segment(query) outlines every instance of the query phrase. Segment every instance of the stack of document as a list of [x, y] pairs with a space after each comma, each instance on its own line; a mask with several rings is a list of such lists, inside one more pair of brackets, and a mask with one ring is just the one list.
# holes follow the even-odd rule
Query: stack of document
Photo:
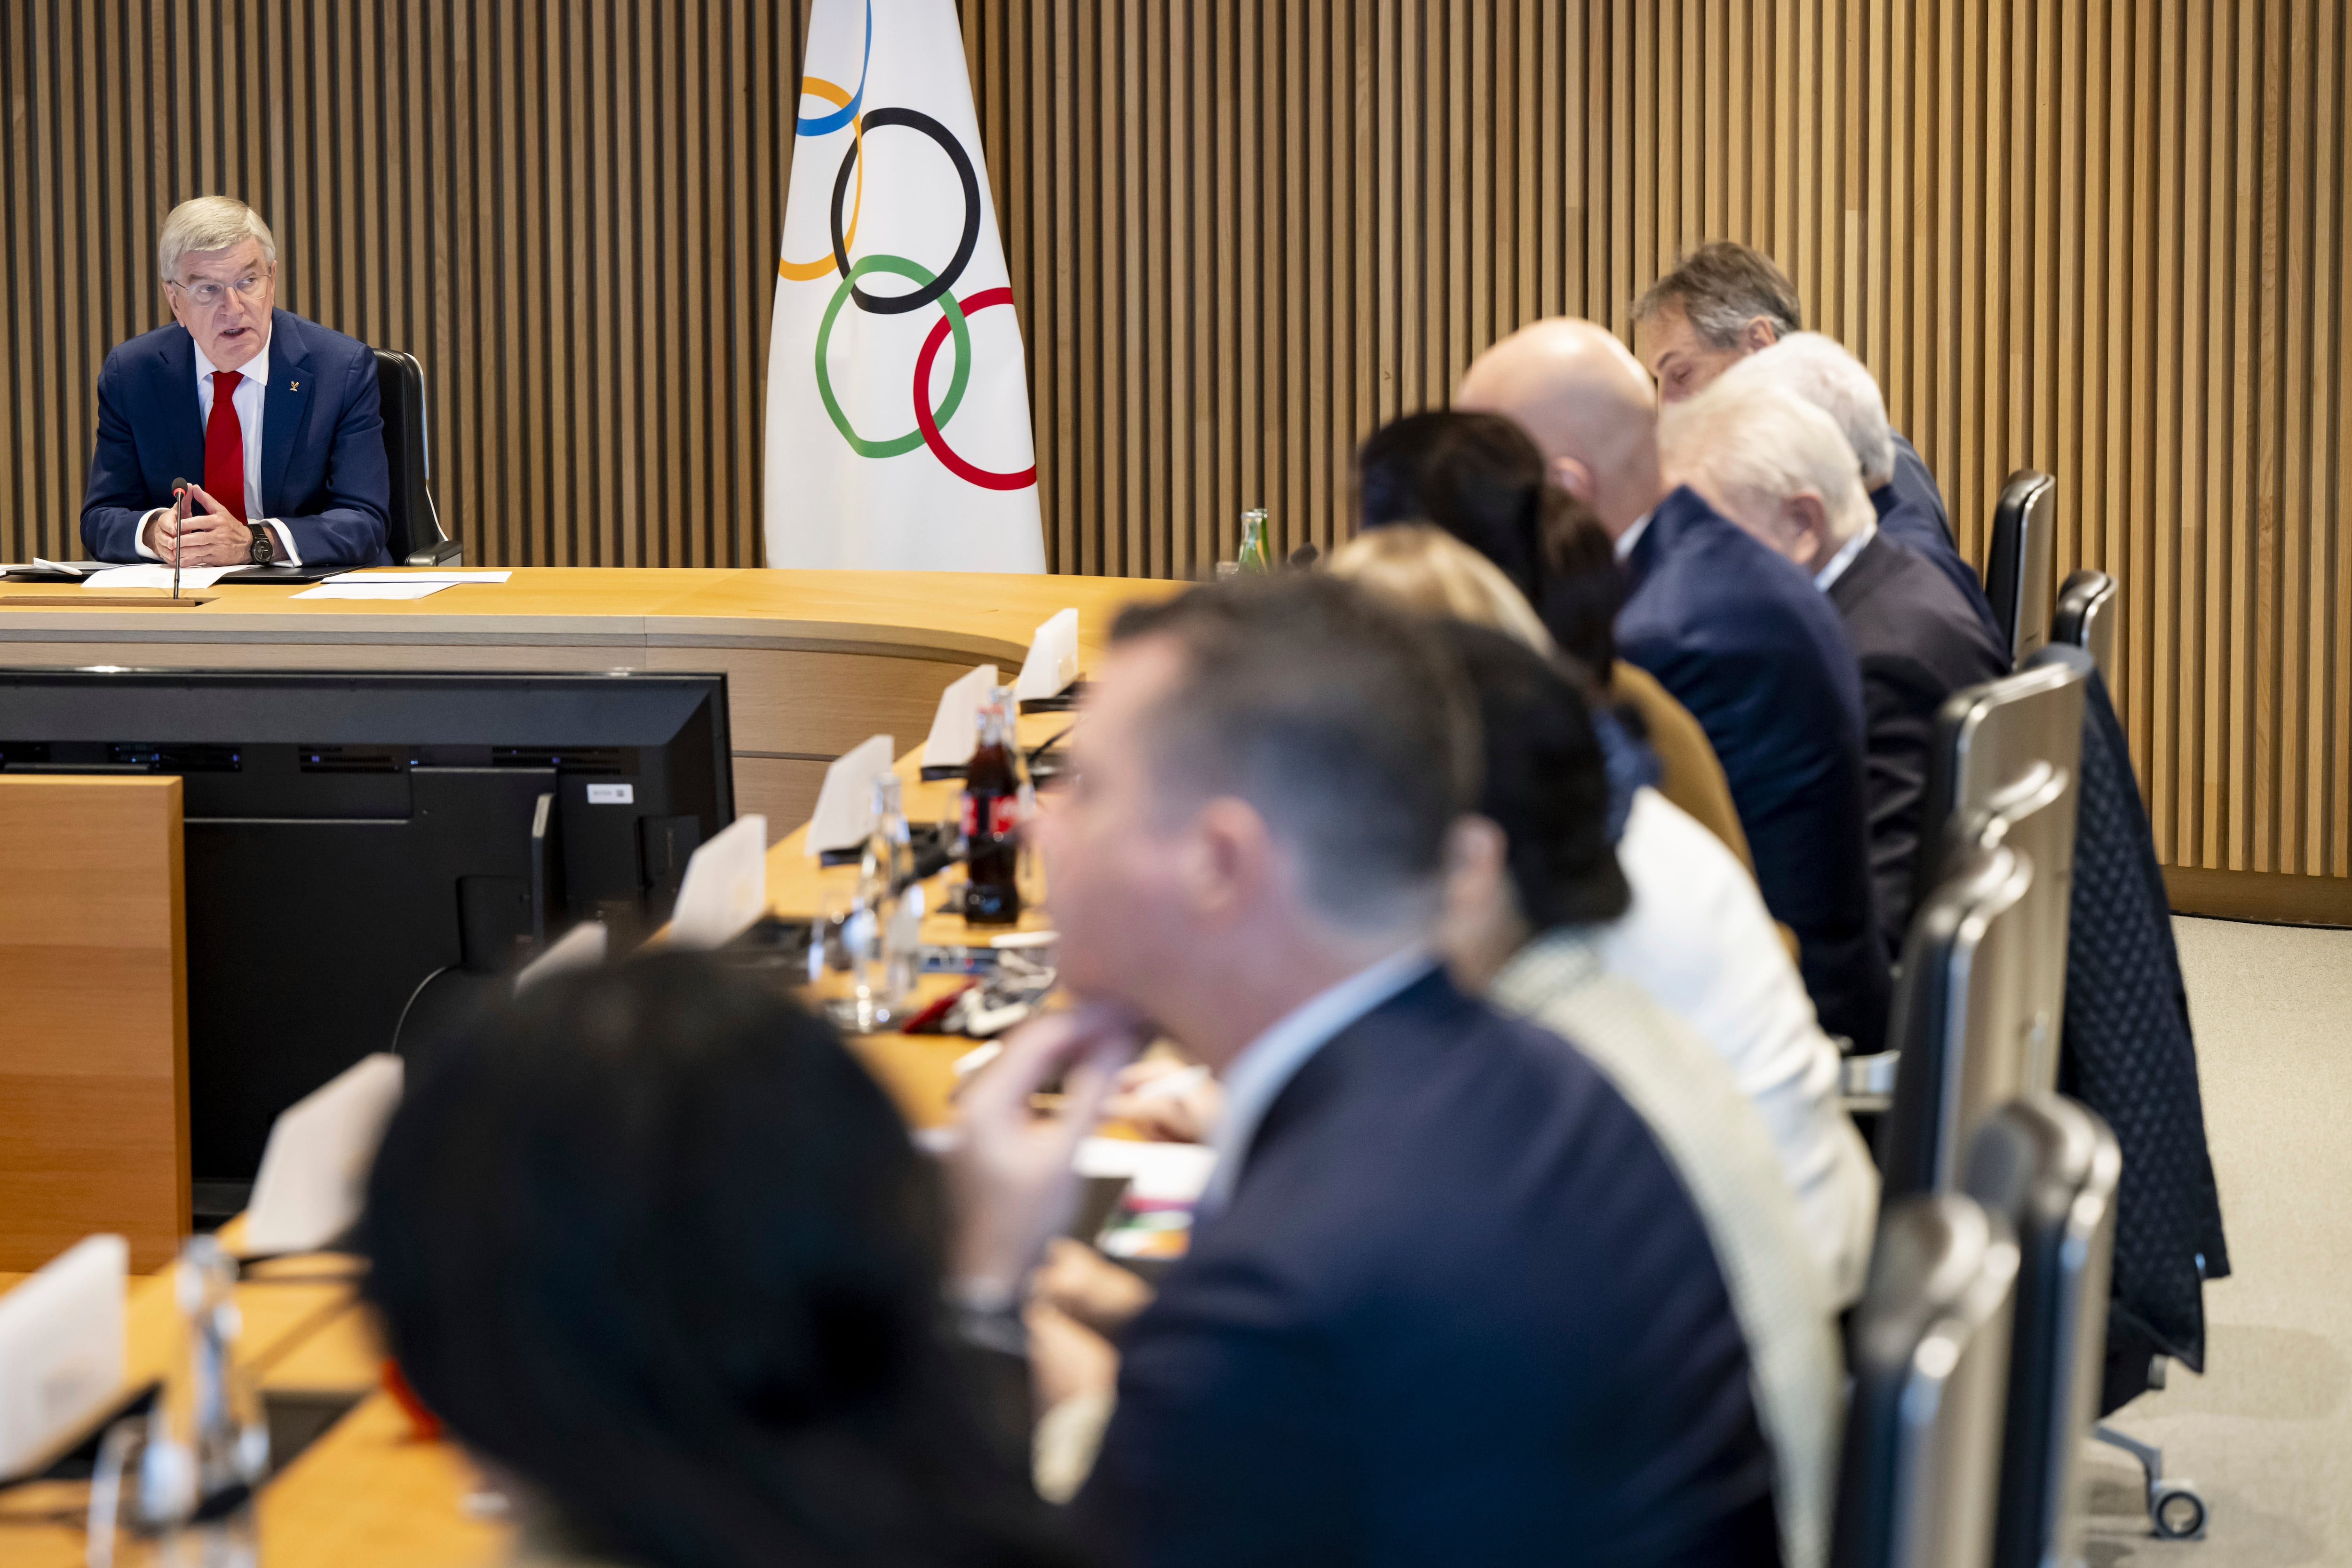
[[399, 601], [420, 599], [457, 584], [504, 583], [511, 575], [505, 570], [415, 570], [397, 569], [368, 569], [336, 574], [317, 586], [291, 597], [301, 599]]

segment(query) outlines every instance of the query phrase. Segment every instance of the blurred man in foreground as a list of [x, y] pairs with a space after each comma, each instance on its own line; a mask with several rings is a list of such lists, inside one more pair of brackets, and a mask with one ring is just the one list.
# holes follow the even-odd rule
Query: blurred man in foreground
[[[247, 205], [228, 196], [207, 196], [183, 203], [167, 216], [159, 241], [159, 268], [175, 321], [113, 349], [98, 378], [99, 426], [80, 526], [85, 549], [102, 561], [178, 560], [183, 566], [390, 565], [385, 540], [391, 495], [373, 353], [363, 344], [275, 307], [278, 248], [268, 225]], [[184, 522], [175, 513], [180, 480], [188, 480]]]
[[[1391, 1562], [1740, 1563], [1778, 1561], [1771, 1467], [1752, 1400], [1747, 1350], [1700, 1218], [1643, 1122], [1589, 1062], [1533, 1026], [1507, 1021], [1454, 990], [1432, 955], [1447, 862], [1477, 784], [1476, 707], [1459, 668], [1430, 633], [1344, 584], [1306, 574], [1206, 590], [1122, 617], [1074, 742], [1075, 784], [1038, 821], [1068, 983], [1090, 1003], [1024, 1033], [965, 1096], [965, 1134], [948, 1167], [959, 1210], [958, 1296], [970, 1319], [1006, 1319], [1022, 1280], [1070, 1201], [1069, 1152], [1145, 1017], [1224, 1081], [1217, 1165], [1188, 1255], [1126, 1335], [1117, 1410], [1080, 1511], [1127, 1560], [1156, 1565]], [[1061, 1076], [1075, 1113], [1059, 1126], [1032, 1119], [1032, 1091]]]
[[1836, 613], [1799, 571], [1717, 514], [1694, 491], [1671, 487], [1659, 465], [1654, 397], [1647, 375], [1613, 336], [1591, 323], [1558, 318], [1533, 325], [1496, 344], [1469, 367], [1456, 404], [1513, 417], [1544, 451], [1557, 483], [1590, 504], [1613, 539], [1629, 584], [1616, 626], [1619, 655], [1649, 671], [1702, 725], [1727, 779], [1769, 909], [1798, 935], [1803, 977], [1823, 1027], [1868, 1052], [1881, 1048], [1889, 986], [1873, 918], [1862, 760], [1864, 726], [1858, 668]]

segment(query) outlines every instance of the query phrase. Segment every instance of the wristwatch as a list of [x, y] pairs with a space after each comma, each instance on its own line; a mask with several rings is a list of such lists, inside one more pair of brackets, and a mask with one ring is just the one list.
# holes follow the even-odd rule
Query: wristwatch
[[257, 523], [250, 526], [249, 558], [254, 564], [266, 566], [271, 563], [278, 554], [273, 533], [265, 524]]

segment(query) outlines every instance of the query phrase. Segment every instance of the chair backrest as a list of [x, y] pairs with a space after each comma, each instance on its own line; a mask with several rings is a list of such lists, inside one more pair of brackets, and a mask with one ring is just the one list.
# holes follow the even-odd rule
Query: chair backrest
[[2091, 660], [2082, 651], [2063, 645], [2042, 649], [2017, 674], [1955, 694], [1940, 710], [1929, 755], [1915, 873], [1917, 902], [1949, 869], [1991, 839], [2021, 851], [2032, 861], [2035, 877], [2027, 941], [2032, 1069], [2018, 1089], [2053, 1087], [2064, 991], [2084, 697]]
[[2021, 663], [2046, 642], [2054, 592], [2055, 535], [2054, 479], [2038, 471], [2024, 468], [2012, 473], [2001, 486], [1993, 510], [1986, 580], [1987, 591], [1997, 622], [2007, 637], [2013, 662]]
[[2115, 647], [2119, 604], [2119, 585], [2108, 574], [2085, 568], [2070, 575], [2059, 590], [2051, 625], [2050, 641], [2079, 647], [2091, 654], [2113, 705], [2116, 699]]
[[439, 548], [448, 542], [431, 494], [425, 377], [419, 361], [403, 350], [373, 349], [389, 473], [391, 507], [387, 528], [387, 547], [394, 564], [431, 564]]
[[2076, 1562], [2079, 1517], [2074, 1460], [2095, 1421], [2102, 1369], [2121, 1154], [2114, 1134], [2097, 1115], [2072, 1100], [2046, 1092], [2020, 1099], [1988, 1114], [1971, 1140], [1963, 1186], [1969, 1196], [2007, 1222], [2020, 1249], [1994, 1555], [1995, 1568], [2037, 1568]]
[[1988, 1568], [1995, 1537], [1999, 1470], [2018, 1249], [2004, 1221], [1963, 1195], [1946, 1193], [1915, 1197], [1888, 1207], [1882, 1214], [1867, 1285], [1851, 1322], [1849, 1354], [1853, 1392], [1843, 1437], [1831, 1560], [1833, 1568]]
[[1882, 1187], [1888, 1197], [1955, 1190], [1966, 1140], [1983, 1113], [2020, 1094], [2027, 1067], [2032, 1016], [2026, 984], [2027, 899], [2035, 873], [2028, 858], [1997, 841], [1959, 864], [1918, 906], [1906, 936], [1888, 1034], [1898, 1052], [1893, 1102], [1879, 1128]]

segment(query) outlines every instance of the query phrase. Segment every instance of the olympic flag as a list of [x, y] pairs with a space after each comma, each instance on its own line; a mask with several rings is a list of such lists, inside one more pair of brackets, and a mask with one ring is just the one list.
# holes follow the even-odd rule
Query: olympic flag
[[1040, 572], [1045, 564], [1022, 344], [986, 172], [953, 0], [816, 0], [810, 20], [772, 327], [766, 413], [765, 534], [769, 566]]

